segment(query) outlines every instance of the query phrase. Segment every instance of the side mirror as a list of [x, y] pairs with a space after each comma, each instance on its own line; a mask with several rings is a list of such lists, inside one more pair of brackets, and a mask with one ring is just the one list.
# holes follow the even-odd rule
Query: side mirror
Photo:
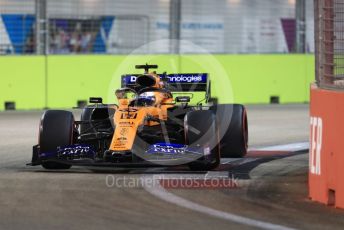
[[90, 97], [89, 99], [89, 103], [102, 104], [103, 101], [101, 97]]
[[188, 96], [177, 96], [175, 99], [176, 102], [186, 103], [190, 102], [190, 97]]

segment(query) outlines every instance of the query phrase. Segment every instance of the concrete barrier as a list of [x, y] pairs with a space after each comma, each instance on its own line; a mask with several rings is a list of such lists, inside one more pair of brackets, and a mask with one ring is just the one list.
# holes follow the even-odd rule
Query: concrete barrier
[[311, 199], [328, 205], [334, 205], [335, 207], [344, 208], [344, 182], [343, 178], [344, 172], [344, 143], [343, 139], [344, 135], [344, 91], [337, 91], [320, 89], [313, 85], [311, 89], [310, 116], [310, 140], [309, 171], [309, 195]]

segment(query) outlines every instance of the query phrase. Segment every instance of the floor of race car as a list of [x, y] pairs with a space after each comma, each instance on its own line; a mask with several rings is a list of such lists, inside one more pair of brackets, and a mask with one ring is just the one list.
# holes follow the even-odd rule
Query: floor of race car
[[341, 229], [344, 224], [344, 211], [311, 202], [307, 199], [307, 186], [308, 156], [307, 152], [308, 130], [308, 105], [282, 105], [260, 106], [248, 106], [250, 151], [244, 159], [222, 159], [222, 164], [217, 170], [206, 172], [191, 172], [184, 167], [166, 168], [128, 169], [103, 170], [98, 168], [75, 167], [65, 171], [47, 171], [39, 167], [29, 167], [24, 165], [31, 159], [31, 146], [37, 142], [38, 123], [42, 112], [14, 111], [0, 113], [0, 224], [0, 229], [150, 229], [154, 228], [175, 229], [227, 229], [231, 228], [250, 229], [262, 228], [267, 229], [322, 229], [326, 228]]

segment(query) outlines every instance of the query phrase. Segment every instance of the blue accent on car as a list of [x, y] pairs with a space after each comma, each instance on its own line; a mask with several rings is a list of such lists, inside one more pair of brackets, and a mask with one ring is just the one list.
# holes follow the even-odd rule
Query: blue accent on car
[[187, 146], [182, 144], [166, 143], [158, 143], [151, 145], [146, 152], [147, 153], [153, 154], [155, 153], [174, 154], [178, 154], [185, 153]]
[[[191, 73], [189, 74], [176, 74], [158, 75], [162, 78], [163, 77], [167, 78], [167, 83], [182, 83], [186, 84], [203, 83], [203, 84], [207, 83], [208, 75], [209, 74], [203, 73]], [[130, 74], [126, 75], [123, 75], [122, 78], [122, 85], [131, 85], [136, 83], [136, 78], [137, 80], [138, 75], [134, 74]]]
[[76, 144], [78, 145], [73, 145], [61, 147], [56, 150], [56, 152], [43, 152], [39, 154], [39, 158], [44, 160], [45, 159], [54, 159], [65, 160], [86, 159], [94, 159], [96, 155], [96, 154], [92, 147], [88, 145], [80, 144]]
[[128, 75], [122, 75], [122, 85], [131, 85], [136, 83], [136, 80], [138, 75], [130, 74]]
[[55, 158], [57, 157], [57, 153], [55, 152], [42, 152], [44, 153], [39, 153], [39, 158], [42, 159], [50, 159]]
[[165, 76], [168, 78], [168, 83], [207, 83], [207, 74], [205, 73], [192, 73], [190, 74], [169, 74]]
[[83, 159], [87, 158], [90, 159], [94, 159], [96, 155], [96, 154], [92, 147], [88, 145], [80, 144], [76, 144], [78, 145], [65, 146], [67, 147], [59, 148], [57, 151], [57, 157], [60, 159], [67, 159], [71, 160], [78, 159]]
[[157, 143], [151, 146], [153, 146], [157, 145], [158, 146], [165, 147], [180, 148], [186, 148], [187, 146], [182, 144], [170, 143]]

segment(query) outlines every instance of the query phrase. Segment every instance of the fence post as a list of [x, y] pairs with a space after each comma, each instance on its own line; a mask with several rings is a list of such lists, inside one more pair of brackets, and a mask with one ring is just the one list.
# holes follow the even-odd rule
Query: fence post
[[180, 38], [180, 34], [181, 14], [181, 0], [170, 0], [170, 36], [169, 36], [171, 40], [170, 45], [170, 53], [177, 54], [179, 53], [180, 49], [180, 41], [179, 43]]
[[305, 0], [297, 0], [296, 3], [295, 11], [296, 15], [296, 47], [295, 51], [298, 53], [305, 53], [306, 51], [306, 5]]
[[35, 3], [35, 7], [36, 25], [35, 29], [36, 49], [36, 54], [40, 55], [44, 54], [48, 54], [49, 45], [48, 42], [49, 36], [48, 29], [47, 8], [47, 1], [45, 0], [36, 0]]

